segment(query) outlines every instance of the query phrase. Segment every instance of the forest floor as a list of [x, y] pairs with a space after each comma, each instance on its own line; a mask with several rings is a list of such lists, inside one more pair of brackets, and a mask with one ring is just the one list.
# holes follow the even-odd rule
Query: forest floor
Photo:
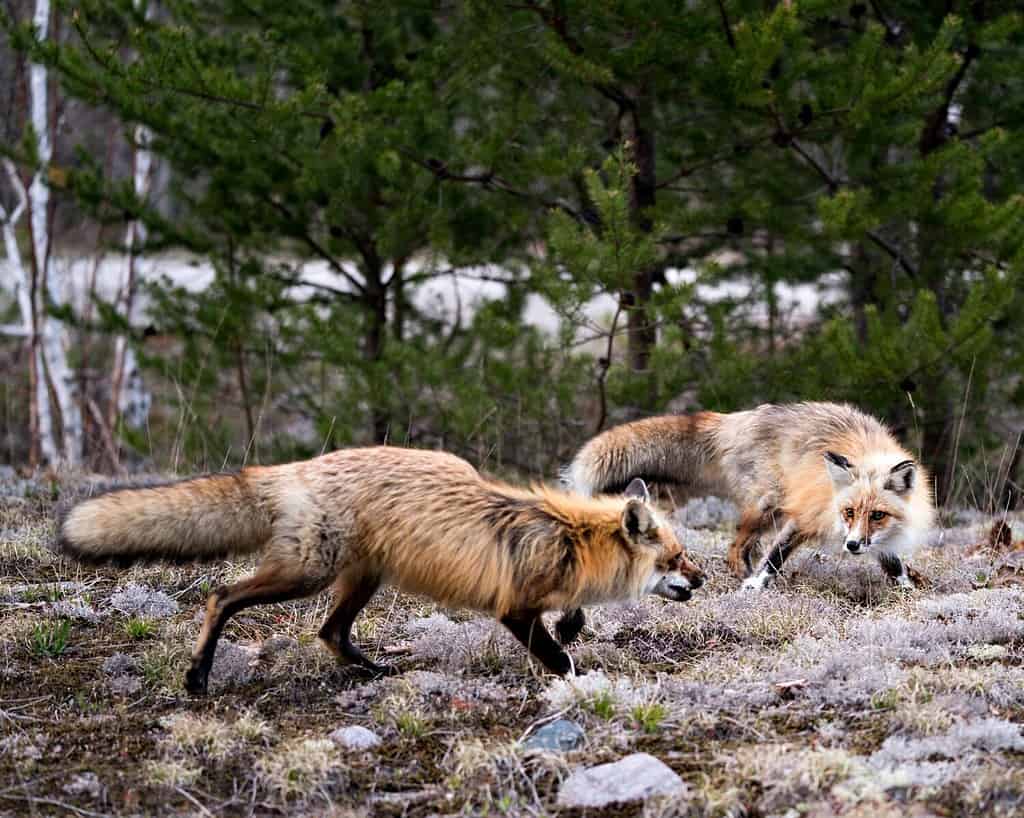
[[[1024, 561], [1024, 519], [1010, 514], [1010, 543], [987, 543], [992, 520], [975, 513], [956, 514], [914, 561], [922, 586], [909, 594], [889, 587], [873, 559], [806, 553], [794, 557], [778, 587], [764, 593], [742, 593], [722, 563], [732, 528], [726, 518], [701, 529], [679, 525], [680, 539], [708, 572], [710, 582], [685, 605], [657, 599], [589, 611], [589, 626], [571, 652], [585, 675], [566, 681], [543, 674], [498, 624], [463, 611], [442, 611], [425, 600], [383, 591], [356, 622], [355, 639], [370, 655], [403, 671], [394, 677], [376, 678], [336, 662], [314, 639], [329, 599], [253, 608], [233, 618], [221, 640], [208, 697], [187, 696], [181, 685], [208, 590], [245, 574], [251, 566], [238, 562], [190, 567], [83, 568], [50, 552], [57, 484], [0, 480], [0, 815], [471, 815], [972, 816], [1019, 815], [1024, 808]], [[637, 754], [653, 756], [677, 774], [659, 796], [603, 807], [568, 807], [568, 780], [579, 770]], [[559, 720], [576, 723], [575, 749], [530, 750], [530, 736]], [[615, 770], [602, 770], [585, 789], [596, 798]]]

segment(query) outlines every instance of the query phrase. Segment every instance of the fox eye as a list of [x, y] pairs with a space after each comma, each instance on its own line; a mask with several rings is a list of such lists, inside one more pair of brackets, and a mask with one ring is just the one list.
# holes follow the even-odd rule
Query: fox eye
[[848, 520], [852, 520], [855, 516], [855, 512], [853, 508], [846, 508], [843, 513], [845, 518]]
[[873, 510], [870, 515], [870, 520], [876, 522], [880, 521], [885, 518], [889, 514], [887, 512], [880, 510]]

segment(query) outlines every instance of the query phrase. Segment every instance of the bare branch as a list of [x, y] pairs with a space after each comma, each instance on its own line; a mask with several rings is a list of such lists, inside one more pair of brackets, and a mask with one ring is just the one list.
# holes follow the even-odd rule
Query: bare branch
[[13, 189], [17, 198], [17, 204], [8, 217], [7, 212], [0, 203], [0, 214], [5, 222], [12, 224], [16, 224], [19, 220], [27, 204], [27, 193], [25, 185], [19, 174], [15, 165], [10, 159], [5, 157], [2, 161], [3, 166], [11, 183]]
[[[868, 229], [866, 233], [867, 238], [888, 254], [912, 278], [918, 278], [918, 272], [917, 268], [898, 247], [875, 231]], [[790, 143], [790, 147], [825, 180], [829, 187], [830, 193], [834, 193], [846, 183], [844, 181], [835, 177], [794, 139]]]
[[966, 50], [957, 71], [950, 79], [945, 88], [942, 101], [928, 119], [922, 132], [919, 143], [919, 149], [922, 156], [927, 155], [943, 145], [948, 139], [946, 128], [949, 116], [949, 109], [957, 90], [964, 80], [971, 64], [980, 53], [980, 48], [971, 42]]
[[718, 0], [717, 4], [719, 9], [723, 27], [729, 47], [735, 51], [736, 46], [736, 42], [732, 31], [731, 26], [724, 4], [723, 0]]

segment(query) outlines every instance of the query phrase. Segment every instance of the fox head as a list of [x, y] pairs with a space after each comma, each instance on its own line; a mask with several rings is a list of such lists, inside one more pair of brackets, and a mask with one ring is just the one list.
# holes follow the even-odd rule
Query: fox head
[[906, 534], [910, 513], [909, 501], [917, 479], [917, 467], [913, 460], [903, 460], [895, 464], [882, 467], [858, 467], [842, 455], [829, 451], [824, 454], [825, 463], [834, 488], [834, 504], [846, 550], [853, 554], [860, 554], [873, 547], [888, 550], [895, 549]]
[[705, 580], [704, 572], [689, 559], [669, 524], [663, 521], [651, 505], [648, 490], [643, 480], [637, 478], [630, 483], [625, 492], [627, 501], [622, 514], [622, 533], [631, 547], [639, 549], [652, 549], [656, 555], [652, 571], [644, 585], [644, 593], [652, 593], [676, 601], [686, 601]]

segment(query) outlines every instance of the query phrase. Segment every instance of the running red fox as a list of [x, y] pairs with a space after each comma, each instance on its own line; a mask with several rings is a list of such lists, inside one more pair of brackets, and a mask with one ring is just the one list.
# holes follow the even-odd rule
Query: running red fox
[[405, 591], [424, 594], [445, 605], [473, 608], [493, 614], [552, 672], [563, 675], [572, 669], [571, 659], [547, 631], [539, 616], [545, 611], [634, 598], [645, 592], [684, 602], [705, 579], [648, 500], [642, 480], [632, 484], [625, 498], [588, 499], [540, 487], [525, 491], [482, 477], [468, 462], [447, 453], [391, 447], [340, 450], [308, 461], [265, 467], [248, 467], [236, 474], [204, 476], [161, 487], [123, 488], [80, 502], [64, 517], [59, 530], [59, 548], [82, 561], [207, 560], [260, 551], [261, 560], [254, 575], [209, 595], [204, 622], [186, 678], [187, 691], [205, 693], [216, 644], [228, 618], [246, 607], [313, 595], [333, 584], [336, 602], [318, 634], [337, 656], [377, 672], [391, 672], [367, 658], [350, 640], [352, 622], [382, 584], [392, 584]]
[[[741, 520], [727, 560], [735, 575], [746, 578], [744, 588], [763, 588], [778, 574], [785, 559], [800, 545], [811, 540], [843, 542], [851, 555], [874, 551], [885, 574], [902, 587], [913, 587], [903, 561], [923, 541], [935, 518], [929, 476], [880, 421], [846, 404], [806, 402], [786, 405], [765, 404], [749, 411], [654, 417], [610, 429], [586, 443], [563, 475], [569, 487], [584, 495], [618, 491], [634, 478], [691, 484], [730, 495], [741, 506]], [[758, 570], [754, 573], [750, 557], [763, 534], [773, 532], [772, 542]]]

